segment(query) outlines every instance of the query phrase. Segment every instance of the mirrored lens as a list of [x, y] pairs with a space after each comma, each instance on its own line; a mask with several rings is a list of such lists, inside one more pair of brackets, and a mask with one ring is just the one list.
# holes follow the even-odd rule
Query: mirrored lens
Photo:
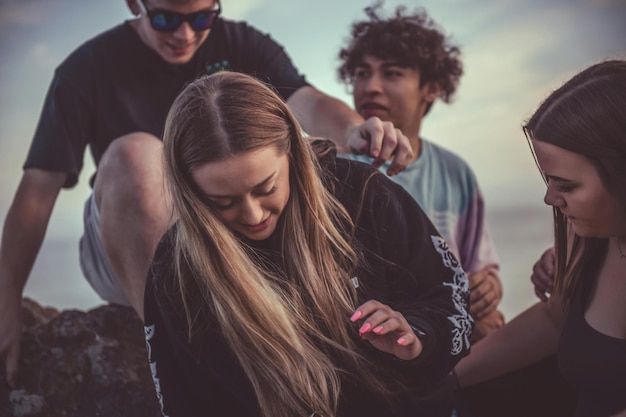
[[202, 11], [185, 15], [172, 12], [162, 11], [155, 11], [149, 12], [151, 19], [151, 25], [155, 30], [163, 32], [168, 32], [177, 30], [181, 25], [183, 21], [187, 21], [192, 29], [196, 31], [201, 31], [208, 30], [213, 24], [216, 18], [219, 14], [219, 10], [213, 11]]
[[210, 12], [199, 12], [192, 15], [189, 21], [192, 28], [197, 31], [204, 30], [210, 28], [217, 14], [214, 10]]
[[153, 15], [151, 20], [152, 26], [155, 30], [162, 31], [172, 31], [178, 28], [182, 24], [182, 19], [177, 15], [173, 13], [158, 12]]

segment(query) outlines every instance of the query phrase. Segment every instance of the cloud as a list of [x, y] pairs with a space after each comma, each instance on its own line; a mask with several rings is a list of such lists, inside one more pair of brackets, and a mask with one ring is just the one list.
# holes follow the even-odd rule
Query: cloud
[[247, 17], [253, 15], [258, 12], [263, 10], [267, 5], [267, 0], [239, 0], [237, 1], [222, 1], [221, 7], [222, 5], [223, 15], [224, 15], [231, 19], [247, 19]]
[[592, 6], [600, 7], [613, 6], [617, 6], [626, 9], [626, 3], [622, 0], [585, 0], [585, 2]]
[[0, 25], [4, 26], [3, 32], [7, 30], [11, 27], [30, 26], [45, 23], [46, 20], [60, 4], [62, 0], [2, 0], [0, 3]]
[[[618, 0], [425, 0], [415, 3], [404, 0], [386, 0], [384, 9], [390, 14], [399, 4], [422, 6], [462, 50], [466, 70], [455, 101], [449, 107], [439, 102], [424, 123], [424, 135], [463, 155], [474, 168], [487, 193], [535, 169], [519, 126], [547, 94], [580, 69], [608, 55], [626, 54], [625, 40], [626, 2]], [[0, 117], [0, 123], [12, 130], [3, 129], [0, 145], [5, 149], [18, 149], [19, 155], [14, 152], [0, 157], [21, 160], [34, 128], [46, 88], [55, 66], [74, 48], [88, 38], [128, 17], [125, 1], [87, 2], [83, 0], [0, 0], [0, 55], [3, 59], [0, 69], [0, 89], [4, 92]], [[374, 1], [345, 2], [323, 0], [313, 3], [302, 0], [228, 0], [223, 2], [224, 16], [237, 20], [247, 20], [282, 43], [297, 65], [320, 89], [351, 103], [351, 98], [336, 77], [337, 55], [353, 21], [365, 18], [363, 9]], [[12, 170], [2, 174], [14, 178], [21, 173]], [[0, 183], [0, 195], [7, 195], [5, 186]], [[519, 187], [525, 187], [524, 179], [518, 179]]]

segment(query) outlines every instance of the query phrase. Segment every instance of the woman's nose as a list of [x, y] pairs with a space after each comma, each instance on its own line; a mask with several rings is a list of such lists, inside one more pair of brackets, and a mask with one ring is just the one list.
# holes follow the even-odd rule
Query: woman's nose
[[544, 198], [544, 203], [551, 206], [558, 207], [558, 208], [563, 207], [565, 202], [561, 195], [557, 192], [553, 190], [548, 185]]
[[242, 209], [242, 220], [244, 224], [251, 225], [255, 225], [260, 223], [263, 219], [263, 210], [258, 200], [253, 198], [248, 198], [243, 202]]

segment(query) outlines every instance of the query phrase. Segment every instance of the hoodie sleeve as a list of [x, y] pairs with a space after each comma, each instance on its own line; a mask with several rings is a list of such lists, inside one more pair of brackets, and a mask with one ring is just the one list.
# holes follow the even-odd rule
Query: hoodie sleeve
[[404, 367], [409, 372], [417, 372], [421, 377], [438, 379], [446, 376], [460, 359], [469, 353], [469, 340], [474, 325], [468, 311], [469, 295], [469, 284], [465, 273], [441, 236], [417, 203], [404, 189], [381, 174], [373, 173], [363, 181], [366, 185], [359, 202], [353, 201], [358, 240], [363, 245], [365, 262], [362, 275], [364, 297], [377, 300], [402, 313], [418, 335], [424, 346], [422, 354], [413, 361], [402, 361], [389, 358], [394, 367]]

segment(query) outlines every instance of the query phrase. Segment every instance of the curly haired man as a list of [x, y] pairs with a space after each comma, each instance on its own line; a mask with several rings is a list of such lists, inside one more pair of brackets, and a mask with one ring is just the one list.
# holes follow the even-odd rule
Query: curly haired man
[[[403, 186], [421, 206], [447, 242], [469, 276], [471, 292], [471, 313], [476, 323], [472, 338], [474, 342], [491, 333], [504, 324], [504, 315], [497, 309], [502, 296], [497, 254], [486, 222], [484, 200], [473, 171], [461, 157], [419, 136], [422, 122], [438, 98], [446, 103], [451, 102], [463, 72], [459, 47], [452, 44], [443, 32], [422, 8], [409, 13], [404, 6], [398, 7], [390, 18], [380, 17], [381, 2], [365, 9], [368, 19], [353, 23], [350, 38], [339, 54], [341, 64], [338, 70], [339, 77], [352, 88], [355, 109], [364, 119], [375, 118], [392, 122], [410, 141], [414, 157], [403, 172], [391, 172], [393, 180]], [[345, 155], [343, 156], [377, 164], [383, 172], [389, 173], [389, 164], [364, 155]]]

